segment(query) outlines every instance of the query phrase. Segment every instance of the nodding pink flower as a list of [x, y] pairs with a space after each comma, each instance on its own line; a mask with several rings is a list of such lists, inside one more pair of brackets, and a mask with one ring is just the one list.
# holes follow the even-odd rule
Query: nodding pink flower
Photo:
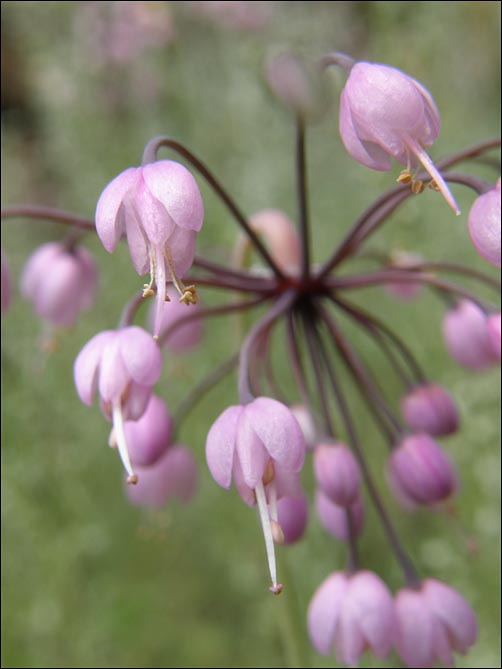
[[[265, 241], [271, 256], [282, 271], [291, 275], [298, 274], [301, 266], [301, 242], [295, 226], [288, 216], [280, 210], [274, 209], [265, 209], [254, 214], [249, 220], [250, 227]], [[238, 237], [233, 254], [234, 264], [240, 267], [247, 265], [247, 256], [253, 248], [248, 236], [243, 234]]]
[[3, 313], [7, 310], [10, 305], [12, 297], [12, 290], [11, 279], [8, 265], [2, 249], [1, 254], [1, 313]]
[[339, 442], [330, 444], [320, 444], [315, 448], [313, 462], [316, 481], [323, 493], [330, 498], [332, 502], [340, 506], [351, 506], [359, 496], [360, 490], [360, 470], [359, 465], [350, 448], [345, 444]]
[[411, 182], [410, 168], [416, 168], [421, 163], [441, 192], [446, 201], [458, 216], [460, 211], [446, 183], [424, 148], [433, 144], [439, 134], [440, 124], [439, 112], [430, 93], [421, 83], [398, 69], [386, 65], [359, 61], [352, 68], [341, 96], [339, 129], [344, 144], [348, 152], [359, 162], [375, 170], [386, 171], [392, 167], [391, 157], [406, 166], [408, 175]]
[[397, 593], [395, 601], [396, 627], [396, 649], [401, 659], [410, 667], [433, 667], [437, 661], [448, 667], [454, 667], [453, 649], [464, 655], [477, 640], [477, 621], [469, 604], [458, 592], [449, 586], [434, 579], [425, 579], [419, 589], [403, 589]]
[[169, 446], [165, 453], [151, 465], [145, 466], [135, 466], [136, 473], [138, 478], [136, 486], [127, 486], [126, 493], [132, 503], [140, 506], [157, 507], [162, 507], [172, 498], [177, 497], [182, 503], [188, 503], [195, 495], [198, 485], [198, 472], [196, 460], [190, 450], [184, 446], [178, 445]]
[[228, 489], [233, 481], [243, 501], [250, 506], [257, 504], [264, 535], [272, 584], [271, 591], [278, 595], [283, 586], [277, 582], [273, 533], [273, 527], [278, 524], [277, 500], [283, 497], [296, 497], [302, 495], [298, 476], [304, 462], [305, 446], [302, 431], [296, 419], [288, 408], [276, 400], [260, 396], [248, 404], [228, 407], [218, 418], [209, 431], [206, 444], [206, 458], [212, 476], [219, 485]]
[[388, 473], [391, 484], [398, 499], [408, 506], [419, 504], [432, 504], [444, 501], [457, 491], [458, 484], [457, 477], [453, 466], [439, 445], [426, 433], [407, 436], [393, 451], [388, 463]]
[[25, 265], [21, 279], [21, 292], [23, 296], [33, 302], [36, 313], [42, 318], [55, 326], [66, 327], [73, 325], [82, 311], [91, 307], [94, 301], [97, 285], [97, 271], [95, 263], [89, 251], [83, 247], [68, 248], [64, 243], [50, 242], [39, 247], [30, 257]]
[[188, 271], [194, 260], [196, 234], [203, 224], [203, 203], [197, 183], [189, 171], [179, 163], [165, 160], [151, 163], [141, 167], [131, 167], [120, 174], [105, 189], [98, 200], [96, 212], [96, 230], [107, 251], [113, 252], [122, 235], [126, 234], [132, 260], [138, 274], [142, 275], [150, 271], [151, 281], [144, 286], [143, 296], [154, 295], [153, 286], [155, 282], [157, 294], [157, 307], [154, 336], [158, 337], [164, 302], [169, 299], [166, 288], [166, 281], [172, 281], [180, 296], [180, 300], [186, 303], [196, 303], [197, 297], [194, 286], [184, 286], [180, 278]]
[[310, 450], [314, 449], [317, 443], [317, 434], [315, 425], [311, 413], [305, 405], [301, 404], [294, 404], [289, 407], [299, 424], [304, 437], [306, 448]]
[[118, 330], [101, 332], [92, 338], [80, 352], [75, 361], [74, 370], [74, 378], [79, 398], [87, 405], [92, 405], [94, 395], [98, 390], [100, 397], [100, 404], [105, 417], [113, 422], [115, 440], [130, 483], [136, 483], [138, 477], [134, 474], [129, 455], [124, 427], [124, 420], [137, 420], [142, 416], [148, 406], [153, 386], [157, 381], [161, 373], [162, 359], [160, 351], [156, 343], [147, 332], [136, 326], [132, 326]]
[[[182, 353], [190, 350], [196, 347], [202, 339], [204, 326], [202, 317], [196, 317], [197, 312], [200, 308], [200, 303], [195, 304], [187, 311], [187, 305], [177, 300], [177, 295], [175, 291], [172, 287], [167, 287], [167, 294], [171, 301], [163, 304], [158, 331], [158, 336], [164, 346], [168, 349], [176, 353]], [[154, 306], [150, 313], [150, 321], [155, 325], [156, 310]], [[188, 314], [190, 318], [186, 324], [176, 326]], [[172, 333], [167, 336], [164, 341], [164, 334], [173, 327]]]
[[455, 433], [459, 426], [459, 414], [455, 401], [447, 390], [436, 384], [422, 384], [411, 389], [401, 401], [402, 414], [408, 425], [416, 432], [425, 432], [434, 436], [443, 436]]
[[489, 262], [498, 267], [501, 267], [501, 188], [502, 180], [499, 178], [495, 187], [491, 190], [479, 196], [475, 201], [469, 213], [468, 220], [469, 233], [472, 241], [476, 249], [481, 256]]
[[340, 506], [336, 504], [326, 495], [322, 491], [318, 489], [315, 496], [316, 511], [322, 525], [327, 532], [338, 539], [347, 542], [353, 537], [357, 537], [360, 533], [363, 527], [364, 521], [364, 506], [362, 498], [360, 496], [349, 506]]
[[[131, 462], [136, 467], [147, 467], [153, 464], [160, 458], [170, 445], [172, 432], [172, 420], [165, 401], [153, 393], [144, 412], [139, 419], [126, 421], [124, 425], [125, 437]], [[110, 445], [117, 445], [113, 429], [110, 438]]]
[[487, 324], [487, 328], [489, 337], [492, 347], [492, 349], [497, 360], [501, 361], [501, 314], [499, 313], [497, 314], [493, 314], [488, 317]]
[[303, 537], [308, 521], [308, 503], [305, 494], [299, 497], [282, 497], [277, 503], [278, 525], [272, 527], [273, 531], [276, 528], [279, 532], [279, 542], [274, 535], [274, 540], [278, 543], [287, 545], [292, 544], [298, 541]]
[[498, 360], [494, 352], [487, 326], [487, 316], [475, 303], [463, 299], [457, 306], [448, 312], [443, 320], [442, 326], [443, 334], [449, 353], [459, 364], [472, 370], [481, 371], [493, 366]]
[[339, 663], [356, 666], [360, 657], [366, 649], [370, 649], [377, 657], [385, 658], [390, 651], [393, 641], [395, 621], [394, 606], [391, 594], [382, 580], [374, 573], [366, 570], [350, 574], [343, 572], [334, 572], [322, 583], [313, 596], [308, 609], [308, 630], [312, 643], [318, 652], [325, 655], [335, 652]]

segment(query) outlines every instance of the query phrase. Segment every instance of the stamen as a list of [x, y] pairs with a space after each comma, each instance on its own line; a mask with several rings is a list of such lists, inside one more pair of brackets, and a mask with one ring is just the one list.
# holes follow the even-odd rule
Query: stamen
[[180, 302], [184, 302], [186, 304], [198, 304], [198, 297], [195, 285], [185, 286], [180, 278], [176, 274], [171, 254], [168, 246], [166, 244], [165, 251], [165, 256], [171, 277], [172, 282], [180, 296]]
[[409, 184], [412, 180], [412, 176], [411, 172], [409, 168], [405, 169], [403, 169], [397, 178], [396, 181], [398, 183]]
[[129, 455], [125, 436], [123, 416], [120, 402], [114, 402], [113, 407], [113, 414], [112, 414], [115, 437], [117, 443], [119, 454], [125, 469], [128, 474], [127, 482], [134, 484], [138, 481], [137, 476], [134, 474]]
[[154, 278], [156, 273], [155, 270], [156, 265], [155, 261], [155, 257], [153, 251], [151, 247], [149, 247], [150, 271], [150, 282], [143, 285], [143, 290], [142, 297], [145, 298], [153, 296], [156, 293], [153, 289]]
[[163, 310], [166, 299], [166, 280], [165, 261], [160, 248], [156, 247], [156, 273], [155, 278], [157, 290], [156, 305], [154, 328], [154, 338], [158, 339], [163, 318]]
[[255, 493], [266, 546], [269, 570], [272, 583], [270, 590], [275, 594], [279, 594], [282, 590], [282, 584], [277, 584], [276, 565], [274, 543], [269, 513], [263, 483], [259, 482], [255, 489]]
[[418, 194], [422, 193], [425, 189], [425, 185], [423, 181], [416, 179], [418, 180], [413, 180], [411, 183], [411, 189], [414, 194]]
[[453, 210], [457, 216], [461, 214], [461, 212], [449, 188], [439, 171], [429, 156], [416, 140], [410, 136], [406, 136], [406, 141], [409, 147], [420, 161], [425, 169], [436, 183], [436, 185], [446, 201]]

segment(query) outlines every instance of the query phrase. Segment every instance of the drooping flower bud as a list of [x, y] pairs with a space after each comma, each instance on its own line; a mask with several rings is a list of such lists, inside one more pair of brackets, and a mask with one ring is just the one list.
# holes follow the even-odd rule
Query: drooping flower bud
[[196, 493], [198, 484], [198, 473], [196, 460], [190, 450], [184, 446], [178, 445], [170, 446], [163, 455], [152, 464], [147, 466], [134, 466], [138, 479], [137, 484], [133, 486], [127, 486], [126, 492], [131, 502], [136, 505], [152, 507], [162, 507], [174, 496], [184, 503], [188, 503]]
[[360, 488], [360, 469], [357, 461], [349, 447], [341, 442], [331, 444], [327, 443], [320, 444], [315, 448], [313, 461], [316, 480], [323, 493], [330, 498], [333, 503], [342, 506], [351, 506], [359, 496]]
[[388, 474], [391, 485], [398, 499], [407, 505], [426, 504], [432, 504], [444, 501], [454, 494], [458, 486], [457, 477], [453, 466], [439, 445], [426, 433], [406, 436], [401, 443], [393, 450], [388, 463]]
[[165, 401], [156, 395], [152, 394], [145, 411], [139, 419], [126, 421], [124, 425], [124, 431], [131, 462], [135, 467], [149, 467], [158, 460], [168, 448], [171, 442], [172, 422]]
[[134, 484], [137, 480], [129, 456], [124, 427], [124, 420], [137, 420], [142, 416], [148, 406], [153, 386], [157, 381], [161, 373], [162, 359], [160, 351], [156, 343], [147, 332], [136, 326], [132, 326], [118, 330], [101, 332], [90, 340], [80, 352], [75, 361], [74, 370], [74, 378], [78, 394], [83, 403], [91, 406], [97, 389], [100, 396], [100, 404], [105, 417], [113, 422], [114, 440], [117, 444], [119, 453], [129, 477], [128, 481]]
[[346, 149], [356, 160], [373, 169], [387, 171], [392, 167], [391, 157], [409, 168], [415, 168], [421, 163], [441, 192], [446, 201], [458, 216], [460, 211], [445, 181], [423, 147], [433, 145], [439, 133], [440, 123], [439, 111], [429, 91], [412, 77], [397, 69], [386, 65], [359, 61], [353, 66], [341, 95], [340, 116], [340, 133]]
[[409, 426], [416, 432], [424, 432], [434, 436], [443, 436], [455, 433], [459, 425], [459, 416], [457, 407], [449, 392], [437, 384], [424, 384], [415, 387], [401, 400], [401, 407], [403, 416]]
[[260, 396], [248, 404], [228, 407], [218, 418], [209, 431], [206, 443], [206, 458], [212, 476], [219, 485], [228, 489], [233, 481], [243, 501], [250, 506], [257, 504], [265, 540], [272, 584], [271, 591], [278, 594], [283, 587], [277, 582], [274, 543], [271, 522], [278, 523], [277, 500], [283, 497], [297, 497], [302, 494], [299, 478], [305, 455], [305, 445], [300, 426], [289, 409], [277, 400]]
[[317, 437], [316, 428], [313, 420], [312, 415], [306, 406], [301, 404], [294, 404], [289, 407], [299, 424], [304, 437], [306, 448], [310, 450], [313, 450], [317, 442]]
[[489, 262], [498, 267], [501, 267], [501, 186], [502, 180], [499, 178], [495, 187], [491, 190], [479, 196], [475, 201], [469, 213], [468, 221], [469, 233], [472, 241], [476, 249], [481, 256]]
[[385, 658], [390, 651], [393, 643], [395, 622], [394, 607], [392, 597], [385, 583], [375, 574], [369, 571], [360, 571], [353, 574], [334, 572], [319, 586], [310, 603], [308, 611], [308, 629], [311, 641], [318, 652], [326, 656], [335, 651], [339, 663], [344, 663], [350, 666], [357, 666], [358, 660], [366, 649], [371, 650], [377, 657]]
[[501, 314], [499, 313], [497, 314], [493, 314], [488, 317], [487, 324], [488, 333], [493, 352], [497, 360], [501, 361]]
[[362, 497], [358, 496], [354, 502], [349, 506], [340, 506], [336, 504], [320, 490], [317, 489], [315, 499], [316, 510], [320, 521], [325, 530], [333, 536], [342, 541], [348, 542], [351, 537], [357, 537], [360, 533], [363, 527], [364, 521], [364, 506]]
[[299, 497], [282, 497], [277, 503], [278, 524], [281, 529], [283, 537], [282, 543], [287, 545], [292, 544], [300, 540], [304, 534], [308, 520], [308, 503], [305, 494]]
[[126, 234], [132, 260], [138, 274], [142, 275], [150, 271], [151, 281], [144, 288], [144, 296], [152, 295], [154, 282], [157, 290], [157, 307], [154, 331], [154, 336], [158, 337], [164, 302], [169, 299], [166, 290], [166, 281], [172, 281], [180, 296], [180, 300], [186, 303], [196, 303], [197, 297], [194, 286], [185, 287], [180, 278], [188, 271], [194, 260], [196, 234], [203, 224], [203, 203], [197, 183], [189, 171], [179, 163], [164, 160], [150, 163], [138, 168], [131, 167], [120, 174], [105, 188], [98, 201], [96, 211], [96, 226], [98, 234], [107, 251], [113, 252], [121, 236]]
[[429, 578], [422, 582], [420, 589], [402, 589], [397, 593], [395, 601], [396, 629], [395, 644], [400, 658], [410, 667], [433, 667], [437, 661], [446, 666], [454, 666], [453, 650], [464, 654], [477, 640], [477, 622], [470, 605], [456, 590], [438, 580]]
[[66, 327], [73, 325], [82, 311], [90, 308], [94, 300], [97, 286], [97, 270], [94, 260], [85, 247], [74, 247], [70, 250], [64, 243], [50, 242], [39, 247], [29, 258], [24, 268], [21, 280], [21, 294], [32, 302], [38, 316], [55, 326]]
[[470, 369], [480, 371], [491, 367], [499, 361], [494, 353], [487, 327], [487, 317], [481, 309], [471, 301], [463, 300], [453, 309], [449, 311], [443, 319], [442, 330], [449, 353], [459, 364]]

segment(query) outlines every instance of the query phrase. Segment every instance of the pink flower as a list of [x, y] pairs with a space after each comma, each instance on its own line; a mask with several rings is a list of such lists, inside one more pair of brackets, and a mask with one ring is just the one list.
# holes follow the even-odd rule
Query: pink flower
[[397, 497], [407, 505], [424, 504], [432, 504], [446, 500], [455, 492], [458, 486], [456, 474], [453, 466], [438, 444], [428, 435], [424, 433], [411, 435], [403, 439], [400, 445], [394, 449], [388, 464], [388, 475]]
[[[317, 490], [315, 496], [315, 502], [317, 514], [322, 525], [327, 532], [338, 539], [346, 542], [350, 540], [351, 534], [355, 537], [359, 535], [363, 527], [364, 521], [364, 507], [362, 497], [358, 496], [354, 502], [349, 507], [336, 505], [322, 490]], [[350, 526], [349, 521], [348, 513], [350, 513]]]
[[501, 314], [500, 313], [496, 314], [493, 314], [487, 318], [487, 327], [489, 339], [496, 359], [500, 361], [501, 357]]
[[272, 528], [271, 523], [278, 523], [277, 500], [283, 497], [296, 497], [302, 495], [298, 475], [303, 465], [305, 453], [305, 445], [301, 428], [291, 412], [285, 405], [271, 398], [259, 397], [248, 404], [228, 407], [218, 418], [209, 431], [206, 444], [206, 458], [212, 476], [219, 485], [228, 489], [233, 481], [243, 501], [251, 506], [257, 503], [265, 539], [272, 583], [271, 590], [277, 594], [283, 587], [277, 583]]
[[308, 628], [311, 641], [318, 652], [326, 656], [335, 650], [338, 662], [356, 667], [361, 654], [368, 648], [378, 657], [383, 658], [387, 656], [392, 646], [395, 621], [393, 601], [388, 588], [377, 575], [369, 571], [360, 571], [354, 574], [349, 574], [342, 572], [334, 572], [322, 583], [312, 598], [308, 611]]
[[502, 180], [499, 178], [495, 187], [491, 190], [479, 196], [475, 201], [469, 213], [468, 222], [469, 231], [471, 239], [479, 254], [489, 262], [498, 267], [501, 267], [501, 186]]
[[176, 497], [183, 503], [188, 503], [193, 497], [197, 491], [198, 479], [197, 463], [191, 451], [184, 446], [178, 445], [168, 446], [164, 454], [152, 464], [147, 466], [139, 465], [134, 467], [138, 478], [136, 486], [127, 486], [126, 492], [131, 502], [136, 505], [152, 507], [163, 507], [171, 498]]
[[11, 279], [8, 265], [2, 249], [1, 254], [1, 313], [3, 313], [7, 310], [10, 305], [12, 297], [12, 290]]
[[314, 451], [314, 472], [317, 483], [324, 494], [335, 504], [342, 506], [351, 506], [359, 496], [360, 488], [360, 471], [358, 463], [350, 448], [341, 442], [330, 444], [319, 444]]
[[384, 171], [391, 169], [391, 157], [409, 168], [416, 168], [420, 162], [439, 188], [445, 199], [458, 216], [460, 211], [446, 183], [423, 147], [432, 145], [438, 136], [440, 125], [439, 112], [430, 93], [422, 84], [398, 69], [385, 65], [359, 61], [353, 66], [341, 96], [339, 129], [344, 144], [347, 150], [356, 160], [373, 169]]
[[424, 384], [411, 389], [401, 402], [402, 414], [410, 427], [417, 432], [425, 432], [434, 436], [443, 436], [451, 434], [457, 431], [459, 424], [459, 416], [457, 407], [451, 395], [443, 388], [436, 384]]
[[450, 355], [461, 365], [473, 370], [480, 371], [493, 366], [498, 362], [487, 328], [487, 317], [477, 305], [467, 300], [463, 300], [453, 309], [448, 312], [444, 318], [442, 326], [444, 338]]
[[74, 376], [77, 391], [82, 402], [90, 406], [97, 389], [100, 396], [101, 409], [108, 420], [112, 420], [114, 428], [114, 435], [123, 464], [129, 476], [129, 482], [133, 483], [137, 480], [130, 461], [124, 429], [124, 420], [137, 420], [142, 416], [148, 405], [153, 387], [160, 375], [162, 363], [161, 353], [156, 343], [147, 332], [136, 326], [132, 326], [118, 330], [101, 332], [90, 340], [80, 352], [75, 361]]
[[83, 247], [74, 247], [69, 250], [64, 243], [52, 242], [41, 246], [30, 256], [24, 268], [21, 280], [21, 294], [33, 302], [36, 312], [40, 317], [56, 326], [73, 326], [81, 311], [91, 308], [97, 288], [97, 269], [91, 254]]
[[453, 649], [463, 654], [477, 641], [477, 623], [473, 611], [465, 599], [454, 589], [434, 579], [425, 579], [419, 590], [403, 589], [396, 594], [395, 607], [397, 625], [396, 630], [396, 648], [401, 659], [410, 667], [432, 667], [437, 661], [447, 666], [454, 666]]
[[180, 294], [181, 300], [187, 303], [195, 303], [197, 299], [194, 286], [185, 287], [179, 278], [185, 274], [192, 264], [194, 256], [196, 232], [201, 228], [203, 221], [203, 204], [196, 181], [186, 168], [174, 161], [157, 161], [138, 168], [132, 167], [121, 173], [105, 188], [98, 202], [96, 212], [96, 226], [98, 234], [107, 251], [113, 252], [122, 234], [126, 234], [132, 261], [139, 275], [151, 272], [151, 283], [145, 286], [144, 297], [153, 294], [153, 281], [157, 289], [157, 307], [154, 332], [154, 336], [158, 337], [164, 301], [168, 300], [166, 281], [171, 280]]

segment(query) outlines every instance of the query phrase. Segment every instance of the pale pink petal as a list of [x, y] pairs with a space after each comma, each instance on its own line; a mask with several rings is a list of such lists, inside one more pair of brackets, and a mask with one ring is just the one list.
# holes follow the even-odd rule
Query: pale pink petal
[[232, 467], [236, 442], [237, 424], [243, 409], [240, 405], [235, 405], [228, 408], [219, 416], [210, 429], [206, 441], [206, 458], [209, 469], [216, 482], [221, 486], [228, 489], [230, 487], [232, 478]]
[[109, 341], [114, 338], [115, 334], [113, 331], [104, 331], [93, 337], [84, 347], [77, 356], [74, 366], [74, 378], [77, 391], [82, 402], [90, 406], [97, 388], [97, 373], [103, 351]]
[[123, 232], [123, 220], [118, 216], [121, 205], [128, 191], [133, 187], [137, 180], [138, 176], [137, 174], [138, 168], [131, 167], [123, 172], [110, 182], [101, 195], [98, 201], [95, 216], [97, 233], [107, 251], [113, 252]]
[[237, 426], [236, 447], [236, 452], [242, 471], [245, 482], [252, 489], [256, 488], [257, 484], [261, 482], [270, 458], [269, 454], [265, 446], [255, 432], [251, 421], [247, 412], [247, 409], [250, 405], [244, 407]]
[[456, 651], [464, 653], [477, 641], [477, 621], [471, 607], [462, 595], [452, 588], [434, 579], [427, 579], [424, 583], [424, 596], [431, 610], [444, 625]]
[[122, 358], [126, 369], [131, 378], [138, 384], [152, 386], [156, 383], [160, 376], [162, 365], [162, 356], [159, 348], [156, 342], [151, 335], [141, 328], [136, 326], [131, 326], [119, 331], [119, 341]]
[[413, 590], [403, 589], [397, 595], [395, 600], [396, 628], [396, 646], [399, 656], [409, 667], [424, 668], [433, 666], [434, 660], [433, 649], [435, 621], [423, 599], [422, 592]]
[[185, 275], [192, 266], [195, 254], [196, 238], [196, 232], [194, 231], [176, 227], [165, 245], [174, 264], [174, 268], [177, 275], [181, 278]]
[[318, 652], [327, 656], [333, 648], [337, 626], [348, 587], [348, 579], [345, 573], [337, 572], [332, 574], [319, 586], [310, 603], [307, 615], [308, 629], [312, 643]]

